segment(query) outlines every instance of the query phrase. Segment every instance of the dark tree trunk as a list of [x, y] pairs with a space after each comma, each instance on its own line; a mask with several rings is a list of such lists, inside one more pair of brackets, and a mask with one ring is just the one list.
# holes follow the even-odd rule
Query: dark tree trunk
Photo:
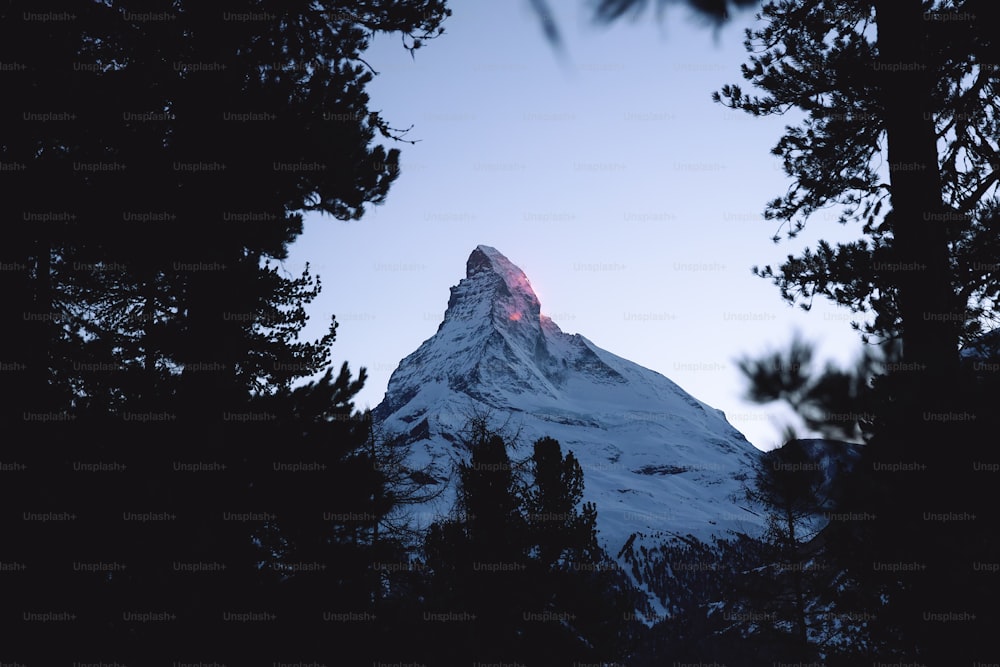
[[933, 23], [924, 16], [922, 0], [876, 0], [879, 60], [876, 65], [881, 86], [891, 185], [893, 252], [887, 277], [896, 288], [902, 326], [903, 368], [889, 374], [886, 420], [874, 441], [874, 458], [883, 462], [918, 461], [924, 472], [880, 473], [871, 476], [880, 489], [872, 555], [873, 562], [919, 562], [928, 574], [886, 574], [883, 580], [893, 586], [904, 583], [892, 596], [892, 624], [898, 628], [891, 651], [917, 646], [914, 656], [929, 662], [952, 654], [957, 663], [960, 650], [969, 644], [970, 623], [928, 623], [923, 615], [938, 609], [967, 609], [968, 600], [961, 573], [969, 569], [968, 540], [975, 526], [926, 520], [926, 516], [949, 506], [972, 511], [964, 501], [970, 481], [961, 463], [968, 454], [964, 427], [952, 417], [963, 410], [963, 392], [959, 380], [958, 333], [964, 309], [954, 292], [949, 264], [949, 248], [932, 105], [935, 71], [931, 54]]
[[956, 371], [958, 363], [958, 330], [955, 319], [960, 313], [951, 287], [947, 231], [943, 222], [942, 186], [938, 169], [936, 136], [931, 107], [931, 92], [935, 83], [930, 65], [926, 38], [928, 27], [920, 0], [876, 0], [879, 59], [876, 65], [882, 82], [883, 106], [890, 169], [893, 245], [892, 280], [898, 287], [905, 367], [918, 381], [912, 387], [919, 410], [930, 409], [937, 403], [930, 398]]

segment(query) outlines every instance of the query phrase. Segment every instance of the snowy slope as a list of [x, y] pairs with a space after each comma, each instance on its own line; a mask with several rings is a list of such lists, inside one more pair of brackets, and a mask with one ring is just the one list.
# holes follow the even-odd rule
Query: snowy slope
[[[600, 348], [582, 336], [566, 334], [540, 310], [540, 304], [523, 272], [495, 249], [480, 245], [469, 255], [466, 278], [452, 288], [447, 310], [436, 333], [400, 363], [390, 380], [386, 396], [373, 413], [383, 429], [412, 444], [411, 467], [429, 466], [436, 484], [448, 484], [453, 461], [466, 455], [456, 444], [456, 435], [473, 415], [489, 413], [496, 425], [518, 433], [519, 448], [512, 456], [527, 456], [535, 439], [548, 435], [577, 456], [585, 472], [585, 499], [597, 505], [599, 537], [608, 552], [615, 555], [634, 532], [651, 540], [690, 534], [703, 539], [732, 530], [754, 534], [762, 528], [760, 518], [744, 508], [738, 497], [760, 454], [718, 411], [695, 399], [668, 378]], [[423, 526], [451, 507], [454, 495], [451, 488], [418, 515]]]

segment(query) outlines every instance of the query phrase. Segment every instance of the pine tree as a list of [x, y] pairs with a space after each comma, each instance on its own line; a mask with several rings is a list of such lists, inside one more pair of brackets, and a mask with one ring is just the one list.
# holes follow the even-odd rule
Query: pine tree
[[459, 497], [454, 518], [432, 525], [424, 544], [424, 563], [428, 576], [426, 619], [450, 613], [463, 620], [462, 640], [456, 643], [454, 631], [448, 633], [443, 622], [439, 634], [432, 630], [428, 660], [516, 660], [526, 664], [569, 664], [574, 661], [613, 661], [623, 656], [631, 639], [628, 620], [635, 608], [626, 578], [596, 542], [596, 511], [591, 503], [579, 508], [583, 491], [583, 471], [571, 452], [563, 456], [558, 442], [547, 437], [534, 442], [532, 456], [513, 462], [507, 452], [508, 441], [480, 420], [471, 425], [470, 462], [459, 464]]
[[[767, 3], [762, 12], [768, 23], [747, 35], [748, 48], [762, 47], [744, 68], [744, 77], [766, 93], [761, 98], [744, 94], [737, 85], [724, 87], [716, 98], [758, 116], [796, 108], [807, 114], [801, 125], [789, 127], [774, 149], [794, 182], [786, 195], [770, 203], [764, 216], [787, 223], [793, 237], [818, 208], [840, 206], [842, 222], [861, 222], [860, 240], [834, 248], [825, 243], [760, 274], [774, 280], [787, 300], [807, 306], [816, 294], [857, 311], [873, 313], [865, 333], [902, 342], [902, 360], [874, 383], [872, 436], [839, 515], [871, 517], [868, 521], [831, 522], [828, 544], [836, 544], [841, 567], [871, 595], [867, 602], [878, 621], [868, 624], [872, 640], [890, 655], [911, 655], [927, 660], [973, 656], [978, 622], [928, 623], [937, 608], [975, 608], [981, 619], [993, 608], [972, 584], [968, 563], [988, 552], [998, 517], [984, 508], [985, 479], [974, 474], [974, 461], [987, 455], [980, 445], [994, 429], [988, 425], [976, 382], [959, 367], [959, 342], [970, 343], [995, 317], [993, 278], [970, 268], [969, 255], [996, 246], [988, 223], [997, 181], [989, 138], [996, 109], [995, 39], [985, 36], [983, 5], [970, 2], [873, 1]], [[977, 521], [938, 522], [946, 506], [959, 516], [979, 514]], [[926, 570], [902, 571], [889, 563], [920, 563]], [[878, 161], [889, 163], [889, 179], [881, 178]]]
[[755, 608], [771, 616], [767, 622], [760, 624], [769, 628], [764, 641], [775, 642], [786, 659], [807, 660], [818, 658], [819, 617], [823, 610], [818, 609], [817, 590], [828, 581], [818, 578], [824, 568], [822, 551], [813, 540], [817, 535], [822, 511], [828, 507], [827, 482], [821, 463], [809, 449], [809, 445], [790, 434], [783, 447], [765, 452], [752, 485], [746, 489], [746, 500], [765, 511], [767, 520], [765, 539], [771, 547], [772, 561], [764, 568], [748, 578], [754, 578], [757, 589], [752, 602]]
[[[430, 574], [428, 603], [419, 622], [428, 626], [427, 645], [434, 660], [497, 660], [516, 656], [518, 613], [524, 602], [517, 598], [523, 592], [518, 575], [526, 566], [527, 548], [517, 494], [517, 481], [505, 441], [498, 433], [490, 431], [482, 421], [473, 421], [464, 442], [470, 453], [470, 461], [458, 463], [458, 497], [453, 518], [432, 525], [425, 540], [424, 562]], [[462, 629], [448, 631], [452, 626]], [[438, 625], [432, 619], [442, 619]]]
[[738, 361], [738, 367], [748, 382], [745, 398], [764, 405], [781, 400], [802, 420], [804, 427], [829, 439], [863, 441], [871, 435], [875, 419], [874, 379], [900, 363], [897, 347], [890, 344], [880, 346], [865, 345], [853, 365], [847, 368], [839, 368], [829, 362], [820, 369], [814, 363], [815, 346], [796, 334], [783, 350], [771, 350], [755, 357], [743, 356]]
[[[74, 641], [116, 647], [140, 663], [149, 646], [167, 646], [185, 660], [183, 638], [213, 641], [222, 661], [252, 654], [255, 642], [224, 641], [257, 633], [247, 624], [199, 625], [210, 614], [251, 609], [266, 582], [257, 567], [259, 524], [223, 516], [257, 511], [279, 500], [261, 497], [257, 475], [276, 459], [279, 446], [294, 447], [331, 408], [317, 405], [343, 378], [313, 387], [314, 401], [288, 394], [293, 383], [324, 371], [334, 330], [312, 342], [298, 339], [318, 283], [309, 273], [288, 277], [280, 267], [309, 210], [352, 221], [385, 198], [398, 173], [399, 150], [378, 143], [401, 137], [370, 105], [365, 89], [374, 76], [361, 57], [375, 31], [398, 32], [411, 52], [437, 33], [448, 12], [440, 0], [414, 0], [401, 3], [261, 2], [245, 5], [175, 2], [156, 8], [137, 2], [6, 4], [0, 11], [0, 49], [7, 95], [0, 152], [6, 196], [0, 211], [10, 233], [0, 250], [0, 287], [9, 298], [5, 325], [12, 339], [0, 382], [14, 399], [0, 411], [13, 458], [27, 467], [4, 492], [10, 518], [44, 510], [75, 514], [67, 523], [15, 521], [3, 558], [29, 564], [7, 598], [11, 615], [40, 603], [79, 613], [75, 624], [26, 624], [25, 643], [81, 659]], [[360, 458], [341, 454], [335, 459], [345, 497], [383, 495], [378, 474], [359, 472]], [[122, 612], [154, 609], [174, 613], [176, 622], [128, 622]], [[227, 571], [197, 575], [175, 569], [174, 562], [226, 563]], [[94, 576], [73, 570], [74, 563], [114, 563], [125, 567]], [[77, 463], [125, 465], [125, 473], [82, 473]], [[217, 472], [185, 472], [184, 465], [219, 465]], [[155, 521], [122, 519], [127, 513], [163, 515]], [[300, 412], [278, 409], [291, 402]], [[243, 20], [248, 12], [266, 20]]]
[[537, 558], [544, 567], [559, 567], [568, 562], [591, 562], [599, 552], [596, 537], [596, 507], [591, 503], [585, 503], [580, 511], [576, 509], [583, 499], [584, 482], [582, 469], [571, 451], [563, 457], [558, 441], [545, 437], [535, 442], [529, 465], [533, 483], [526, 492], [527, 528], [534, 535], [532, 542], [538, 545]]
[[370, 650], [378, 634], [378, 620], [375, 608], [379, 583], [374, 563], [390, 559], [391, 545], [375, 539], [377, 525], [390, 510], [393, 502], [377, 461], [370, 456], [371, 415], [354, 410], [353, 400], [366, 378], [363, 371], [353, 380], [345, 363], [336, 377], [329, 371], [315, 382], [259, 399], [258, 408], [275, 416], [263, 428], [271, 440], [282, 444], [270, 457], [252, 461], [251, 507], [261, 507], [271, 516], [256, 524], [262, 577], [282, 642], [274, 656], [279, 660], [293, 649], [315, 656], [330, 655], [351, 646], [354, 652]]

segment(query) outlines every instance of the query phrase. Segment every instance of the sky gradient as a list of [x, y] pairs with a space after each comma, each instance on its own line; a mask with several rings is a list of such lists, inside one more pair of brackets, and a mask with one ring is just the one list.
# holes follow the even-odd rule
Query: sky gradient
[[836, 224], [837, 211], [820, 212], [795, 241], [772, 243], [778, 224], [762, 220], [766, 201], [782, 194], [791, 182], [769, 151], [793, 117], [753, 118], [711, 101], [711, 93], [727, 83], [743, 83], [739, 68], [746, 60], [742, 29], [753, 24], [753, 13], [742, 14], [716, 34], [678, 6], [657, 23], [651, 14], [610, 27], [593, 25], [582, 2], [560, 2], [556, 12], [566, 46], [558, 52], [547, 41], [527, 2], [495, 3], [455, 0], [443, 34], [410, 57], [396, 38], [378, 37], [365, 58], [379, 74], [369, 88], [373, 104], [395, 128], [413, 127], [406, 136], [418, 144], [392, 144], [402, 149], [401, 172], [384, 205], [371, 208], [362, 220], [346, 223], [311, 214], [285, 265], [293, 275], [308, 261], [324, 282], [324, 291], [309, 309], [313, 337], [333, 313], [340, 324], [332, 359], [368, 369], [369, 380], [357, 403], [360, 408], [377, 406], [399, 361], [434, 334], [446, 308], [450, 287], [464, 277], [466, 258], [479, 243], [494, 246], [527, 274], [545, 312], [567, 333], [581, 333], [602, 348], [667, 376], [700, 400], [725, 411], [730, 422], [760, 449], [776, 447], [789, 414], [741, 400], [745, 385], [734, 359], [785, 345], [796, 329], [819, 344], [820, 357], [846, 364], [861, 351], [860, 337], [850, 327], [851, 313], [818, 300], [809, 314], [785, 304], [772, 284], [751, 274], [751, 265], [776, 264], [822, 237], [834, 242], [856, 237], [856, 228]]

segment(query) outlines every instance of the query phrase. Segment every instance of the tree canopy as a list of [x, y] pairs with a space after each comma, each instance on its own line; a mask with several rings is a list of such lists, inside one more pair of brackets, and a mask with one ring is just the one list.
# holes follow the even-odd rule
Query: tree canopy
[[[330, 369], [336, 321], [315, 340], [302, 340], [308, 307], [322, 285], [309, 269], [294, 277], [281, 265], [309, 210], [352, 221], [384, 201], [399, 172], [399, 131], [372, 106], [366, 88], [375, 75], [362, 56], [376, 32], [397, 34], [411, 54], [440, 32], [449, 11], [442, 0], [215, 3], [107, 1], [78, 3], [6, 2], [0, 10], [0, 64], [4, 99], [0, 145], [4, 239], [0, 246], [0, 291], [6, 300], [3, 402], [0, 415], [11, 458], [25, 467], [3, 491], [10, 520], [4, 557], [28, 564], [4, 601], [16, 614], [41, 606], [77, 614], [75, 623], [26, 622], [12, 655], [26, 663], [47, 651], [85, 662], [92, 648], [113, 646], [138, 663], [150, 646], [171, 647], [177, 660], [199, 643], [234, 660], [288, 656], [288, 645], [262, 649], [250, 623], [226, 621], [225, 614], [286, 614], [271, 583], [304, 558], [345, 559], [344, 570], [310, 589], [299, 571], [284, 589], [342, 594], [368, 600], [372, 523], [297, 516], [302, 506], [325, 500], [364, 516], [383, 517], [394, 501], [368, 455], [370, 420], [351, 403], [366, 375]], [[325, 469], [287, 471], [280, 452], [300, 452]], [[342, 583], [347, 572], [361, 584], [353, 589]], [[280, 567], [262, 571], [259, 563], [275, 559]]]

